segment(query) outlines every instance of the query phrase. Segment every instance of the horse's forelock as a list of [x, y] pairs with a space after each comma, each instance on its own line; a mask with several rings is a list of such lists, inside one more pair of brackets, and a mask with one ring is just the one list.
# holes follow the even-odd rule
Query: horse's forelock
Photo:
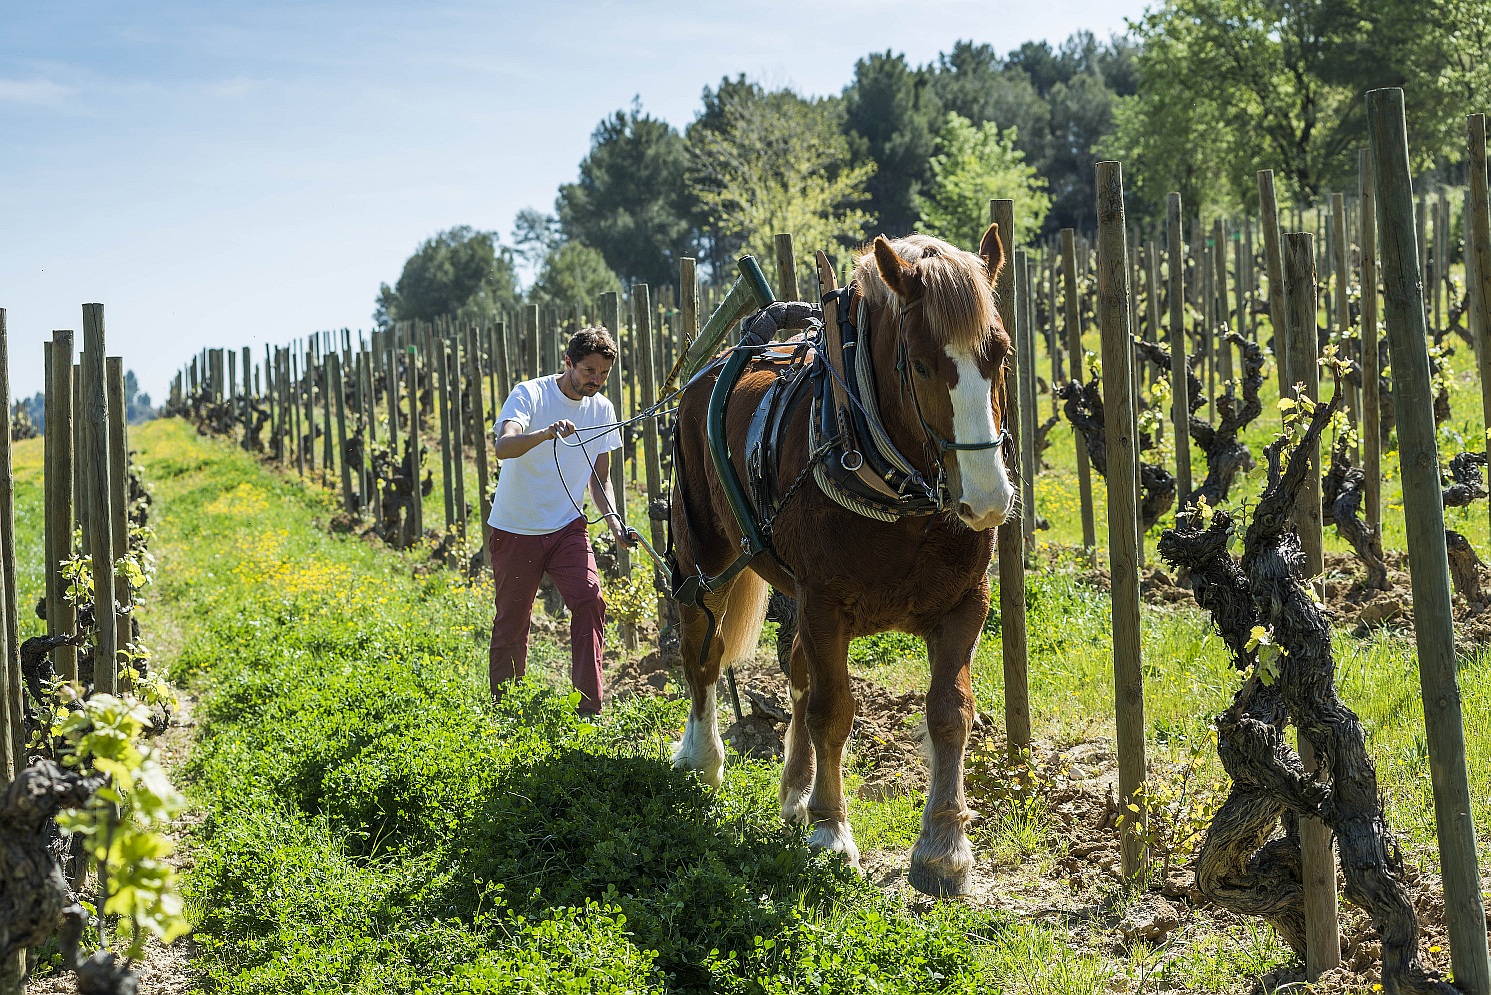
[[[988, 350], [997, 318], [994, 296], [982, 258], [974, 253], [961, 250], [942, 240], [928, 235], [914, 234], [890, 241], [891, 248], [906, 262], [914, 265], [923, 289], [922, 307], [928, 327], [942, 345], [981, 355]], [[873, 251], [865, 250], [857, 257], [854, 276], [870, 304], [887, 308], [894, 317], [899, 315], [900, 301], [880, 276]]]

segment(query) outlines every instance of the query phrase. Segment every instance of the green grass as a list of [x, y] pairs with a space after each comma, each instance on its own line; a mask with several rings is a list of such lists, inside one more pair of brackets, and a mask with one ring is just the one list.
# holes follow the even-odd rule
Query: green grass
[[664, 741], [681, 722], [680, 704], [645, 698], [615, 704], [597, 727], [575, 718], [572, 698], [537, 679], [492, 707], [483, 684], [489, 587], [462, 584], [446, 571], [416, 578], [406, 557], [313, 527], [332, 507], [325, 492], [267, 474], [231, 445], [197, 439], [181, 421], [162, 421], [137, 430], [134, 442], [155, 488], [160, 572], [153, 617], [184, 634], [170, 674], [202, 692], [201, 729], [185, 779], [203, 816], [186, 885], [206, 989], [216, 992], [375, 991], [533, 992], [844, 991], [973, 992], [982, 983], [978, 946], [1010, 927], [987, 915], [943, 909], [919, 914], [808, 847], [801, 831], [782, 826], [776, 814], [774, 766], [732, 763], [724, 790], [713, 792], [667, 766]]

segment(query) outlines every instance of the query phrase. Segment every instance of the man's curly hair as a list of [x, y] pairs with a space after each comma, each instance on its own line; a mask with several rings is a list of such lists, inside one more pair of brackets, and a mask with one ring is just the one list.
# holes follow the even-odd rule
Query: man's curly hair
[[601, 326], [587, 326], [577, 331], [570, 340], [565, 354], [573, 364], [577, 365], [588, 356], [596, 354], [614, 362], [618, 354], [616, 343], [607, 329]]

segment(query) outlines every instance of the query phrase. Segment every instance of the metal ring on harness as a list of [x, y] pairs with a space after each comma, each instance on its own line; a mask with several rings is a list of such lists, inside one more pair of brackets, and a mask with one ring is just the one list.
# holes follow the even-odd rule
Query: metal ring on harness
[[850, 472], [856, 471], [863, 465], [864, 461], [863, 455], [858, 450], [847, 450], [841, 456], [839, 462], [843, 469]]

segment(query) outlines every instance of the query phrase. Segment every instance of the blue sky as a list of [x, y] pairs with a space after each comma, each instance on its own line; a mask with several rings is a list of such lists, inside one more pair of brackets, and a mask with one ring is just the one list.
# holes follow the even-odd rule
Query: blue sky
[[394, 282], [404, 259], [429, 234], [459, 223], [510, 234], [513, 215], [527, 205], [550, 211], [557, 185], [572, 180], [598, 120], [639, 96], [645, 109], [682, 128], [696, 111], [701, 88], [738, 72], [814, 95], [840, 91], [861, 55], [890, 48], [921, 64], [964, 37], [1007, 50], [1030, 38], [1058, 41], [1084, 27], [1102, 38], [1142, 12], [1142, 0], [1046, 0], [1020, 3], [941, 0], [759, 0], [753, 4], [571, 3], [38, 3], [0, 0], [0, 307], [7, 308], [14, 395], [40, 389], [41, 343], [52, 328], [81, 328], [81, 303], [105, 303], [109, 353], [121, 355], [158, 401], [171, 374], [202, 345], [261, 346], [324, 328], [368, 328], [379, 281]]

